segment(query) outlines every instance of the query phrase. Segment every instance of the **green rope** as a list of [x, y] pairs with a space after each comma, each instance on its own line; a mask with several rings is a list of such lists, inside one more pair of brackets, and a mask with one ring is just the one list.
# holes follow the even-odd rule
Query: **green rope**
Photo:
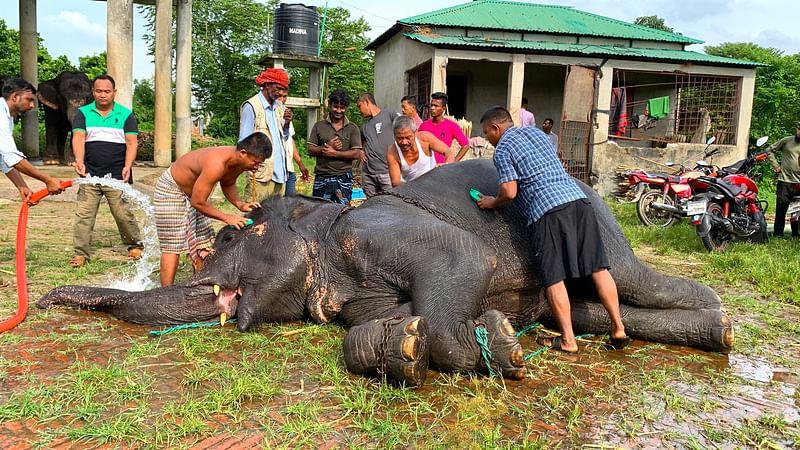
[[520, 337], [528, 332], [533, 330], [542, 325], [537, 322], [534, 322], [534, 323], [525, 327], [521, 330], [516, 333], [516, 337]]
[[493, 357], [492, 353], [488, 346], [488, 332], [485, 327], [481, 326], [475, 326], [475, 333], [476, 341], [480, 347], [481, 353], [484, 363], [488, 369], [491, 376], [497, 376], [501, 375], [491, 366], [491, 361]]
[[538, 349], [524, 356], [524, 361], [528, 361], [538, 356], [543, 353], [549, 349], [549, 347], [545, 346], [543, 346]]
[[[219, 320], [213, 321], [200, 323], [188, 324], [177, 325], [163, 330], [154, 330], [149, 332], [150, 335], [155, 336], [159, 336], [177, 331], [183, 330], [184, 329], [203, 328], [218, 326], [221, 326]], [[225, 323], [235, 323], [237, 319], [231, 319]]]

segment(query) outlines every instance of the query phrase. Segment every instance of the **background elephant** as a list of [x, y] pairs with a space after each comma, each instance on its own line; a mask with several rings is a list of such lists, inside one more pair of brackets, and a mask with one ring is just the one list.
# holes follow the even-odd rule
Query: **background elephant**
[[45, 164], [65, 164], [72, 160], [72, 155], [65, 154], [65, 145], [72, 128], [72, 121], [78, 108], [93, 101], [91, 82], [85, 73], [74, 71], [65, 71], [53, 79], [39, 84], [37, 96], [45, 114], [46, 144], [43, 159]]
[[[57, 287], [38, 302], [39, 308], [61, 303], [109, 312], [120, 318], [137, 323], [164, 324], [200, 322], [222, 314], [238, 317], [238, 328], [244, 332], [262, 323], [305, 319], [321, 323], [337, 321], [350, 328], [343, 344], [346, 367], [356, 374], [381, 375], [415, 386], [423, 382], [429, 365], [443, 371], [487, 371], [516, 379], [526, 376], [522, 350], [513, 329], [538, 321], [553, 324], [553, 317], [542, 286], [532, 267], [534, 255], [523, 216], [511, 205], [490, 211], [480, 210], [468, 194], [471, 187], [493, 196], [497, 187], [497, 173], [489, 160], [473, 160], [443, 166], [409, 183], [372, 198], [354, 210], [316, 199], [293, 197], [266, 200], [250, 214], [255, 224], [242, 230], [222, 228], [204, 268], [184, 284], [134, 293], [112, 289], [71, 286]], [[595, 209], [621, 302], [621, 313], [628, 335], [640, 339], [728, 352], [735, 340], [730, 322], [720, 309], [720, 299], [713, 290], [694, 281], [659, 274], [637, 260], [605, 202], [589, 186], [579, 183]], [[568, 282], [575, 333], [608, 333], [611, 324], [590, 281]], [[479, 334], [492, 354], [490, 364], [480, 357]]]

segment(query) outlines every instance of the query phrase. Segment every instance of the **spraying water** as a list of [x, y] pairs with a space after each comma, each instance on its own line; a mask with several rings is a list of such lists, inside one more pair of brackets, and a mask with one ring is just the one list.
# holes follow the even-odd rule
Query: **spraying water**
[[154, 209], [149, 196], [133, 187], [132, 185], [117, 179], [112, 179], [110, 174], [103, 177], [94, 176], [74, 179], [74, 184], [101, 185], [122, 191], [124, 197], [139, 208], [145, 214], [145, 222], [142, 228], [142, 243], [144, 247], [141, 258], [132, 264], [133, 273], [118, 280], [113, 280], [109, 287], [131, 291], [140, 291], [158, 286], [156, 282], [150, 279], [150, 276], [159, 265], [160, 253], [156, 228], [154, 220], [155, 216]]

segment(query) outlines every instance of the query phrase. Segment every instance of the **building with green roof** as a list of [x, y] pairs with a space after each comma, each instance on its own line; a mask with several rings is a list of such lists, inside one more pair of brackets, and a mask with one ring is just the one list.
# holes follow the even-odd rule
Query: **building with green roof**
[[398, 109], [401, 96], [414, 95], [423, 107], [422, 116], [427, 117], [426, 106], [431, 92], [446, 92], [449, 97], [449, 114], [473, 122], [473, 134], [480, 134], [479, 118], [486, 109], [498, 103], [507, 107], [518, 122], [522, 98], [526, 98], [539, 126], [546, 117], [555, 119], [553, 132], [558, 133], [558, 152], [570, 174], [593, 184], [601, 193], [610, 193], [617, 185], [613, 169], [622, 164], [646, 167], [648, 161], [689, 161], [702, 152], [706, 139], [714, 135], [723, 148], [723, 157], [713, 162], [722, 164], [740, 159], [746, 154], [757, 63], [709, 55], [685, 49], [690, 45], [703, 43], [691, 37], [650, 28], [562, 6], [495, 0], [478, 0], [399, 20], [366, 48], [375, 51], [375, 96], [381, 106]]

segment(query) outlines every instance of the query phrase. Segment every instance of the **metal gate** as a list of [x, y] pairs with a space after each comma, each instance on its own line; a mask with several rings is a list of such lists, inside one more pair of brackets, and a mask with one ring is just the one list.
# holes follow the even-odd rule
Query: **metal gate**
[[572, 176], [586, 183], [589, 183], [590, 159], [590, 134], [592, 130], [592, 114], [595, 98], [595, 69], [571, 65], [567, 69], [564, 91], [564, 99], [558, 145], [558, 154], [567, 172]]

